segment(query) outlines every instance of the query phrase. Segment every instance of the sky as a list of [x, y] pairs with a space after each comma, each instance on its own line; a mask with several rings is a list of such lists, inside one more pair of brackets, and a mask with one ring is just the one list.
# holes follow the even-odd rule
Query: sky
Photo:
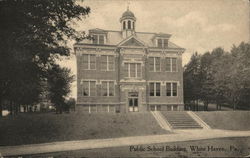
[[[136, 31], [141, 32], [158, 32], [172, 34], [170, 41], [186, 49], [183, 55], [183, 65], [187, 64], [190, 59], [191, 55], [195, 52], [202, 54], [208, 51], [212, 51], [215, 47], [220, 47], [229, 52], [233, 45], [238, 45], [241, 41], [249, 42], [249, 35], [250, 27], [249, 23], [250, 19], [250, 15], [249, 10], [250, 6], [248, 0], [129, 0], [86, 0], [82, 2], [78, 0], [78, 4], [85, 6], [89, 6], [91, 9], [91, 13], [80, 21], [76, 21], [73, 27], [80, 31], [87, 31], [90, 29], [96, 28], [119, 31], [121, 27], [119, 20], [123, 12], [125, 12], [128, 6], [130, 11], [134, 13], [137, 19], [136, 24]], [[71, 69], [73, 74], [76, 75], [76, 59], [74, 55], [61, 61], [60, 64]], [[70, 96], [76, 98], [76, 82], [73, 82]], [[73, 49], [73, 42], [69, 41], [69, 47]]]

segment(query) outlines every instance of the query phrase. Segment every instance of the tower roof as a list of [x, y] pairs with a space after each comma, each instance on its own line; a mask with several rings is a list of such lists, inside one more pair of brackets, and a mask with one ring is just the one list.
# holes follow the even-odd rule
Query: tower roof
[[122, 16], [123, 17], [135, 17], [133, 11], [132, 13], [129, 9], [123, 13]]
[[121, 16], [120, 21], [121, 21], [125, 19], [131, 19], [136, 20], [136, 18], [133, 12], [132, 12], [128, 9], [122, 14], [122, 18]]

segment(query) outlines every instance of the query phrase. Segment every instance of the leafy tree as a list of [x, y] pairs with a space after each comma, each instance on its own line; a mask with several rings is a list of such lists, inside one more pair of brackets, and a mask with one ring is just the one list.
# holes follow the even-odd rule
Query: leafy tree
[[47, 80], [49, 93], [49, 98], [56, 108], [56, 112], [62, 113], [63, 109], [64, 108], [66, 103], [65, 100], [65, 99], [70, 91], [70, 84], [73, 80], [74, 79], [73, 76], [70, 75], [70, 69], [64, 68], [62, 68], [58, 65], [53, 65], [49, 71], [48, 72], [48, 82]]
[[[80, 40], [87, 37], [84, 32], [77, 32], [72, 26], [74, 20], [79, 20], [90, 12], [90, 7], [83, 7], [77, 4], [76, 5], [76, 0], [26, 0], [0, 0], [0, 74], [0, 115], [2, 114], [1, 109], [2, 101], [7, 100], [11, 101], [14, 105], [23, 104], [31, 104], [37, 101], [37, 97], [40, 92], [40, 82], [45, 80], [47, 77], [46, 75], [50, 68], [60, 56], [67, 56], [70, 54], [70, 50], [67, 46], [67, 42], [69, 39]], [[31, 94], [31, 92], [36, 92]]]
[[199, 56], [197, 52], [196, 53], [192, 55], [190, 62], [184, 67], [184, 77], [183, 75], [184, 81], [184, 99], [187, 104], [195, 104], [194, 110], [198, 110], [198, 101], [200, 97], [201, 82], [200, 77], [200, 54]]

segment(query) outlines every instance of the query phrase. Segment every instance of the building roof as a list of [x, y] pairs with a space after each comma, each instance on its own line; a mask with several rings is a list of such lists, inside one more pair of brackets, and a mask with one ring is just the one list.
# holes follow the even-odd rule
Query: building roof
[[[106, 30], [95, 28], [97, 29], [91, 29], [90, 31], [91, 33], [96, 31], [96, 32], [100, 33], [101, 32], [105, 33], [107, 37], [107, 41], [106, 41], [105, 45], [117, 45], [123, 41], [125, 40], [122, 36], [122, 31]], [[135, 35], [134, 35], [137, 39], [141, 41], [145, 44], [146, 44], [146, 47], [156, 47], [154, 43], [154, 38], [157, 37], [165, 37], [170, 38], [171, 35], [169, 34], [158, 33], [142, 32], [135, 32]], [[182, 48], [178, 46], [170, 41], [169, 40], [168, 47], [169, 48]], [[90, 44], [93, 42], [90, 40], [86, 39], [81, 42], [77, 43], [78, 44]]]
[[122, 17], [135, 17], [134, 13], [129, 10], [125, 11], [122, 15]]

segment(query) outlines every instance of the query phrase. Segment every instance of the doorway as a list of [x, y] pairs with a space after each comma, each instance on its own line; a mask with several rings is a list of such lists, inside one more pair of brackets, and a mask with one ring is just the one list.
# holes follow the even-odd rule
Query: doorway
[[138, 112], [139, 111], [138, 104], [138, 92], [129, 92], [128, 97], [128, 103], [129, 109], [128, 107], [129, 112]]

